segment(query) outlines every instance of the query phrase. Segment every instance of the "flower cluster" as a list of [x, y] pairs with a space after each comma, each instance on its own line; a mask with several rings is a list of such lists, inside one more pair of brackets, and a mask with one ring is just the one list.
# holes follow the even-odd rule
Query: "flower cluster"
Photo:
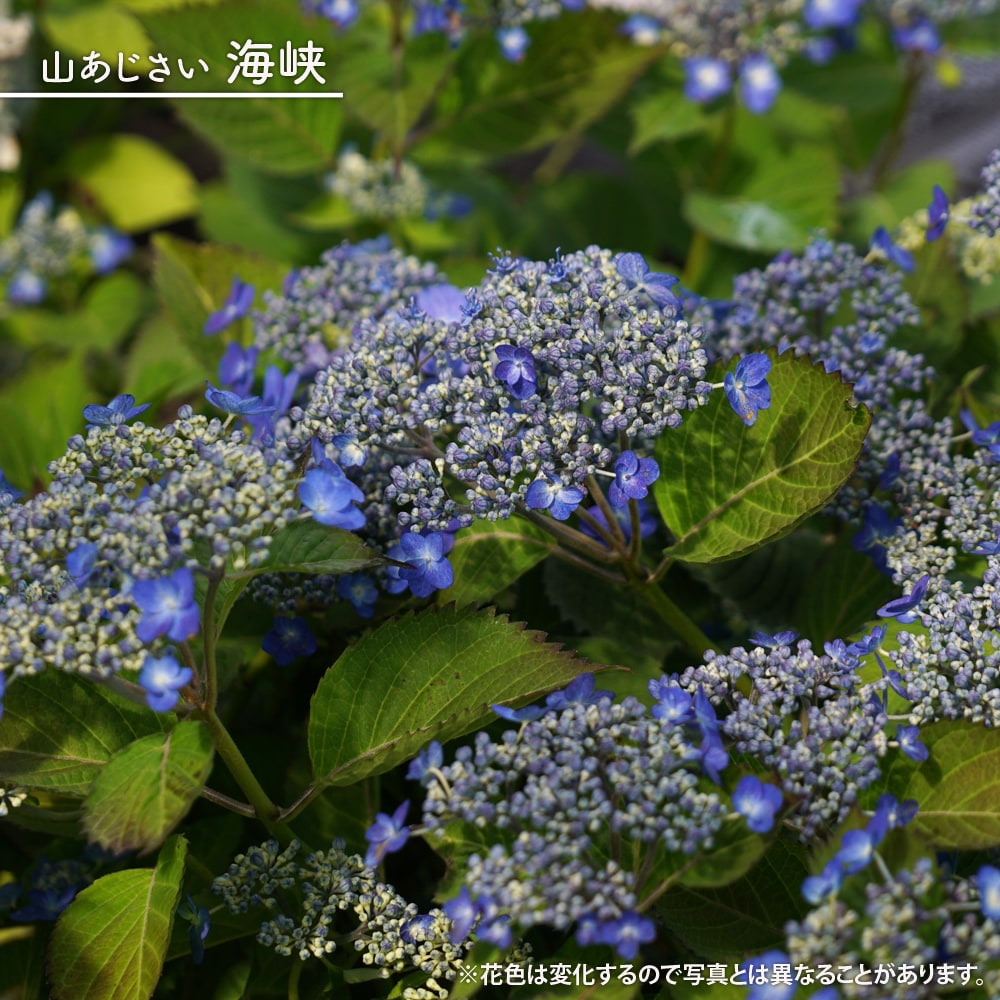
[[356, 327], [365, 317], [379, 318], [387, 312], [404, 306], [413, 297], [447, 281], [434, 265], [422, 262], [393, 248], [388, 237], [355, 244], [346, 243], [325, 252], [320, 265], [291, 272], [285, 282], [281, 296], [265, 292], [263, 309], [253, 315], [254, 345], [262, 352], [271, 351], [305, 375], [325, 367], [335, 352], [344, 350], [350, 343]]
[[478, 518], [507, 518], [524, 502], [530, 485], [538, 480], [571, 489], [613, 466], [622, 440], [646, 447], [663, 429], [679, 425], [684, 411], [701, 405], [710, 391], [698, 331], [682, 320], [665, 281], [657, 281], [637, 254], [618, 255], [594, 247], [546, 262], [532, 262], [499, 254], [483, 282], [459, 300], [458, 310], [425, 300], [358, 323], [352, 342], [317, 375], [312, 396], [293, 432], [301, 443], [315, 437], [324, 442], [345, 434], [388, 465], [388, 480], [360, 486], [374, 501], [396, 503], [402, 527], [427, 531], [453, 530]]
[[132, 253], [132, 243], [128, 237], [107, 227], [88, 227], [74, 209], [66, 207], [56, 212], [51, 195], [43, 193], [24, 206], [14, 231], [0, 243], [0, 275], [7, 279], [7, 298], [14, 305], [32, 305], [42, 302], [47, 297], [49, 281], [71, 274], [109, 273]]
[[[256, 940], [284, 956], [296, 955], [302, 960], [321, 958], [342, 947], [360, 952], [362, 961], [385, 977], [411, 970], [419, 971], [427, 977], [422, 987], [407, 986], [400, 995], [407, 1000], [448, 996], [446, 983], [455, 979], [467, 947], [451, 941], [451, 920], [438, 908], [421, 914], [416, 905], [403, 899], [393, 887], [379, 880], [378, 873], [359, 856], [346, 854], [343, 844], [335, 841], [330, 850], [314, 852], [299, 861], [300, 844], [295, 840], [282, 852], [277, 841], [270, 841], [237, 856], [226, 874], [215, 879], [212, 888], [232, 913], [245, 913], [252, 907], [262, 907], [275, 915], [261, 923]], [[289, 915], [289, 900], [295, 902], [297, 920]]]
[[975, 204], [972, 210], [973, 219], [970, 223], [971, 227], [992, 237], [1000, 230], [1000, 149], [994, 149], [991, 153], [987, 164], [983, 169], [981, 176], [983, 195]]
[[270, 448], [250, 442], [241, 430], [227, 431], [219, 420], [195, 415], [184, 406], [175, 422], [163, 428], [122, 422], [137, 408], [114, 404], [87, 409], [98, 422], [70, 440], [67, 452], [48, 467], [53, 480], [47, 490], [21, 502], [11, 502], [0, 511], [0, 549], [6, 580], [0, 612], [0, 663], [15, 676], [51, 667], [83, 673], [112, 674], [124, 668], [144, 670], [150, 697], [161, 706], [172, 704], [191, 674], [179, 668], [163, 643], [185, 641], [199, 626], [193, 574], [259, 566], [274, 534], [299, 514], [295, 489], [296, 465]]
[[[812, 887], [815, 907], [801, 919], [785, 925], [786, 951], [769, 954], [769, 965], [788, 963], [815, 969], [818, 965], [856, 967], [861, 954], [867, 967], [884, 966], [899, 972], [899, 977], [877, 988], [871, 976], [840, 984], [829, 995], [832, 1000], [849, 1000], [871, 996], [873, 988], [898, 1000], [933, 1000], [941, 995], [941, 985], [921, 977], [903, 977], [902, 970], [959, 959], [979, 968], [978, 974], [985, 982], [985, 995], [994, 996], [1000, 988], [1000, 974], [995, 964], [1000, 956], [1000, 913], [996, 909], [996, 870], [985, 866], [973, 879], [939, 874], [930, 858], [923, 858], [891, 875], [887, 872], [865, 884], [863, 893], [838, 895], [840, 879], [830, 880], [822, 892], [808, 880], [804, 890]], [[845, 872], [846, 878], [869, 867], [874, 851], [858, 851], [855, 863]]]
[[881, 699], [871, 697], [889, 682], [864, 685], [857, 671], [859, 659], [840, 642], [829, 643], [824, 654], [817, 654], [808, 641], [778, 636], [771, 642], [748, 650], [738, 646], [726, 654], [706, 653], [704, 664], [687, 670], [669, 684], [665, 677], [659, 697], [676, 697], [675, 690], [691, 695], [701, 689], [720, 711], [719, 732], [734, 752], [752, 754], [765, 768], [779, 776], [781, 790], [787, 798], [799, 804], [785, 821], [796, 826], [803, 840], [843, 820], [860, 795], [879, 776], [879, 761], [889, 747], [883, 730], [887, 720]]
[[753, 830], [768, 831], [783, 798], [777, 789], [756, 780], [741, 783], [730, 804], [714, 782], [727, 762], [714, 713], [702, 694], [693, 698], [676, 688], [651, 711], [634, 698], [612, 703], [610, 692], [594, 691], [593, 678], [586, 674], [563, 691], [549, 696], [545, 707], [496, 711], [524, 724], [495, 741], [481, 731], [472, 746], [458, 749], [452, 764], [443, 764], [440, 747], [433, 743], [412, 765], [409, 774], [427, 786], [422, 820], [432, 845], [474, 839], [462, 830], [496, 829], [499, 838], [487, 851], [464, 858], [465, 886], [460, 896], [444, 905], [461, 939], [472, 930], [481, 939], [506, 947], [516, 931], [542, 924], [565, 930], [575, 927], [579, 943], [611, 943], [624, 957], [634, 957], [640, 940], [650, 940], [652, 929], [634, 910], [650, 894], [670, 871], [713, 847], [728, 821], [742, 814]]
[[355, 150], [349, 149], [339, 153], [334, 171], [325, 177], [325, 186], [330, 193], [344, 199], [352, 211], [360, 217], [380, 220], [423, 216], [427, 206], [430, 192], [426, 181], [417, 167], [405, 160], [397, 164], [392, 159], [370, 160]]

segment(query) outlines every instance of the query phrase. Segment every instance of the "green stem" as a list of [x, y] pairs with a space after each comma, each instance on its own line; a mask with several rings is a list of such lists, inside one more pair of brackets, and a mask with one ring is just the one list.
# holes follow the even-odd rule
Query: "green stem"
[[882, 190], [889, 176], [903, 142], [905, 126], [913, 100], [924, 73], [924, 59], [919, 55], [913, 54], [907, 61], [900, 100], [897, 104], [884, 141], [878, 153], [872, 169], [872, 186], [877, 191]]
[[205, 696], [205, 711], [214, 715], [218, 696], [217, 667], [215, 653], [216, 645], [215, 602], [222, 576], [214, 573], [210, 575], [206, 594], [202, 629]]
[[260, 784], [231, 735], [217, 715], [206, 707], [200, 714], [210, 730], [216, 751], [253, 808], [255, 816], [264, 824], [270, 834], [285, 843], [294, 838], [294, 833], [280, 820], [281, 810], [271, 800]]
[[634, 570], [628, 575], [634, 588], [673, 632], [695, 653], [700, 656], [707, 650], [721, 651], [667, 595], [657, 584], [650, 582], [648, 578], [642, 578]]

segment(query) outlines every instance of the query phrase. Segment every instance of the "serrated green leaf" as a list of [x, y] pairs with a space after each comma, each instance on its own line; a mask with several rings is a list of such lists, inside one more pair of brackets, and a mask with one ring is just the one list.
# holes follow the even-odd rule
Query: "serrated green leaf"
[[153, 142], [140, 136], [119, 134], [89, 139], [70, 152], [67, 167], [74, 179], [101, 208], [115, 227], [126, 232], [143, 231], [193, 215], [197, 210], [197, 183], [187, 167]]
[[159, 979], [180, 892], [187, 846], [183, 838], [175, 837], [162, 846], [155, 869], [133, 869], [107, 874], [79, 893], [60, 918], [51, 939], [48, 961], [53, 1000], [146, 1000], [151, 997]]
[[454, 584], [437, 595], [438, 604], [454, 603], [461, 606], [471, 603], [488, 601], [549, 555], [557, 547], [553, 538], [542, 529], [520, 518], [515, 517], [504, 521], [477, 521], [456, 535], [454, 546], [449, 556], [454, 571]]
[[911, 827], [926, 835], [938, 850], [981, 850], [995, 847], [1000, 841], [1000, 731], [985, 728], [966, 722], [941, 722], [921, 728], [921, 739], [930, 751], [929, 759], [919, 765], [901, 755], [888, 774], [889, 789], [901, 800], [911, 798], [916, 799], [920, 807]]
[[[224, 155], [238, 157], [262, 169], [285, 175], [302, 174], [330, 168], [338, 138], [342, 112], [339, 99], [326, 98], [306, 99], [266, 97], [267, 91], [326, 92], [344, 91], [329, 45], [324, 55], [325, 66], [317, 69], [325, 85], [308, 76], [298, 85], [293, 81], [301, 72], [301, 65], [293, 77], [280, 76], [280, 55], [287, 42], [295, 50], [310, 44], [313, 31], [292, 5], [282, 6], [260, 2], [231, 2], [212, 6], [161, 12], [140, 17], [142, 23], [160, 51], [184, 54], [186, 64], [196, 69], [190, 81], [175, 73], [169, 80], [170, 89], [225, 92], [237, 90], [261, 96], [236, 100], [178, 100], [178, 113]], [[237, 54], [230, 43], [249, 39], [272, 42], [273, 77], [258, 86], [242, 74], [228, 81], [237, 64], [227, 56]], [[209, 72], [200, 70], [199, 58], [209, 65]]]
[[687, 416], [682, 426], [662, 433], [655, 450], [660, 469], [669, 471], [654, 483], [654, 494], [663, 519], [677, 540], [667, 551], [681, 561], [708, 563], [734, 558], [786, 534], [809, 515], [823, 507], [854, 470], [870, 423], [870, 411], [852, 403], [851, 387], [803, 357], [795, 358], [789, 352], [775, 357], [768, 378], [772, 399], [771, 409], [761, 411], [754, 426], [746, 427], [732, 409], [723, 392], [716, 391], [705, 406]]
[[163, 732], [170, 722], [163, 716], [127, 701], [84, 677], [52, 671], [11, 681], [4, 698], [4, 713], [0, 725], [0, 780], [12, 781], [29, 788], [42, 788], [68, 795], [84, 796], [102, 769], [116, 752], [137, 739]]
[[739, 880], [720, 888], [698, 888], [680, 887], [665, 894], [657, 906], [658, 921], [703, 959], [720, 960], [741, 958], [750, 953], [781, 945], [784, 940], [784, 922], [802, 916], [808, 907], [801, 894], [801, 883], [809, 873], [804, 850], [800, 845], [780, 840], [773, 843], [752, 869]]
[[315, 775], [320, 783], [343, 785], [386, 771], [414, 756], [431, 739], [447, 740], [461, 736], [492, 720], [491, 703], [523, 702], [563, 685], [591, 665], [544, 641], [544, 635], [486, 611], [448, 607], [399, 618], [362, 637], [326, 672], [313, 697], [307, 738]]
[[91, 841], [117, 854], [134, 850], [144, 853], [157, 848], [184, 817], [199, 794], [211, 770], [214, 750], [210, 733], [203, 722], [183, 721], [168, 733], [147, 736], [129, 745], [112, 757], [97, 776], [84, 803], [84, 826]]

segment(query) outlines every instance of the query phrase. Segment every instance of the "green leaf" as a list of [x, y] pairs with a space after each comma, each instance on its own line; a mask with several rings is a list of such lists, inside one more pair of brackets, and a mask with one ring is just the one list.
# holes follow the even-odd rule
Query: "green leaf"
[[181, 339], [176, 328], [165, 315], [159, 313], [142, 326], [130, 348], [125, 361], [122, 387], [142, 402], [159, 403], [169, 395], [180, 396], [203, 389], [208, 369], [196, 359]]
[[1000, 841], [1000, 732], [965, 722], [941, 722], [921, 728], [921, 738], [930, 752], [929, 759], [919, 765], [900, 754], [888, 773], [889, 789], [901, 800], [911, 798], [916, 799], [920, 807], [911, 827], [928, 836], [937, 850], [983, 850], [995, 847]]
[[417, 123], [456, 59], [456, 52], [442, 33], [426, 33], [408, 42], [401, 53], [385, 44], [384, 38], [372, 39], [373, 44], [365, 47], [353, 46], [338, 62], [336, 73], [337, 87], [345, 92], [346, 110], [386, 141], [391, 149], [401, 148], [409, 132]]
[[146, 1000], [153, 995], [161, 971], [183, 879], [186, 842], [179, 836], [168, 841], [160, 851], [156, 869], [131, 869], [106, 875], [81, 891], [61, 916], [53, 932], [48, 961], [53, 1000]]
[[151, 735], [138, 740], [117, 753], [99, 773], [84, 803], [84, 826], [90, 840], [117, 854], [133, 850], [144, 853], [157, 848], [184, 817], [201, 791], [212, 767], [213, 743], [207, 727], [203, 722], [183, 721], [168, 733]]
[[488, 601], [551, 553], [557, 547], [552, 536], [533, 524], [519, 517], [513, 517], [502, 522], [477, 521], [456, 535], [454, 546], [449, 556], [454, 572], [454, 584], [437, 595], [438, 604], [454, 603], [461, 606], [471, 603]]
[[871, 619], [877, 609], [898, 594], [890, 579], [876, 568], [870, 557], [853, 550], [849, 533], [844, 535], [815, 562], [807, 584], [803, 580], [795, 613], [789, 619], [797, 624], [804, 636], [812, 641], [815, 648], [819, 648], [824, 642], [850, 635]]
[[[142, 27], [132, 15], [117, 4], [98, 3], [85, 5], [76, 5], [78, 9], [47, 9], [40, 19], [42, 29], [54, 48], [59, 50], [63, 56], [85, 57], [94, 50], [95, 44], [110, 68], [108, 80], [117, 82], [117, 52], [125, 53], [126, 75], [149, 72], [150, 64], [147, 57], [152, 51], [151, 44]], [[126, 58], [134, 53], [141, 57], [139, 62], [129, 63]]]
[[234, 604], [252, 579], [264, 573], [345, 574], [383, 564], [384, 558], [368, 547], [357, 535], [347, 531], [322, 525], [310, 518], [294, 521], [274, 536], [268, 549], [267, 559], [260, 565], [223, 579], [219, 586], [216, 610], [219, 633]]
[[114, 226], [126, 232], [138, 232], [173, 222], [197, 213], [197, 182], [186, 166], [150, 140], [134, 135], [119, 134], [92, 138], [79, 145], [69, 154], [67, 166], [75, 181], [100, 207]]
[[740, 197], [726, 197], [692, 190], [686, 197], [684, 203], [684, 216], [691, 224], [724, 244], [762, 252], [773, 252], [783, 248], [795, 250], [804, 247], [808, 239], [808, 229], [788, 214], [763, 201], [753, 201]]
[[566, 26], [557, 20], [530, 25], [532, 58], [519, 65], [508, 64], [496, 51], [495, 41], [487, 36], [464, 45], [458, 70], [426, 132], [448, 140], [462, 149], [472, 149], [495, 155], [508, 155], [515, 151], [537, 148], [569, 134], [579, 134], [599, 119], [624, 96], [637, 78], [664, 53], [662, 48], [634, 46], [615, 33], [616, 19], [606, 12], [584, 11], [573, 17], [573, 45], [566, 45]]
[[633, 125], [632, 139], [628, 149], [629, 155], [636, 155], [654, 143], [673, 140], [707, 130], [716, 116], [702, 105], [687, 99], [680, 90], [664, 86], [633, 102], [630, 109]]
[[772, 845], [754, 867], [740, 879], [720, 888], [698, 888], [683, 886], [666, 893], [657, 906], [658, 920], [687, 946], [702, 958], [710, 961], [731, 959], [779, 945], [784, 942], [784, 922], [802, 916], [808, 907], [801, 895], [801, 883], [809, 873], [804, 850], [800, 845], [779, 840]]
[[228, 296], [234, 276], [255, 286], [258, 298], [264, 289], [279, 289], [287, 270], [284, 266], [232, 248], [193, 243], [159, 232], [152, 239], [154, 254], [154, 282], [165, 310], [177, 329], [186, 348], [210, 373], [214, 372], [222, 352], [220, 337], [206, 337], [203, 332], [205, 322], [209, 314], [222, 306]]
[[[214, 6], [163, 12], [142, 17], [142, 23], [161, 52], [183, 53], [187, 65], [196, 68], [190, 81], [174, 73], [169, 80], [170, 89], [226, 92], [239, 91], [261, 95], [257, 98], [184, 100], [177, 102], [178, 114], [226, 156], [235, 156], [271, 172], [287, 175], [308, 173], [330, 168], [338, 137], [342, 112], [340, 100], [329, 98], [306, 99], [266, 97], [268, 91], [332, 92], [344, 90], [339, 79], [339, 59], [335, 64], [328, 45], [324, 56], [325, 66], [317, 70], [327, 83], [321, 84], [311, 77], [296, 85], [293, 78], [280, 76], [280, 52], [288, 42], [294, 50], [309, 44], [313, 30], [292, 5], [283, 6], [261, 2], [230, 2]], [[273, 43], [274, 76], [259, 86], [241, 74], [228, 81], [237, 64], [226, 56], [236, 53], [229, 43], [248, 39]], [[207, 73], [201, 70], [197, 59], [202, 59], [211, 67]]]
[[449, 740], [465, 734], [492, 720], [491, 703], [522, 703], [567, 683], [591, 665], [544, 641], [544, 635], [487, 611], [447, 607], [390, 621], [363, 637], [326, 672], [313, 697], [307, 738], [315, 775], [324, 784], [345, 785], [388, 770], [414, 756], [430, 739]]
[[40, 674], [16, 679], [10, 683], [4, 699], [4, 713], [0, 725], [0, 781], [12, 781], [30, 788], [42, 788], [68, 795], [84, 796], [105, 765], [117, 751], [139, 738], [164, 731], [170, 721], [145, 707], [136, 705], [81, 676], [47, 670]]
[[663, 518], [677, 540], [667, 551], [681, 561], [708, 563], [734, 558], [786, 534], [809, 515], [823, 507], [854, 470], [870, 423], [870, 411], [853, 403], [851, 387], [803, 357], [795, 358], [788, 352], [773, 358], [769, 379], [772, 407], [759, 413], [755, 425], [747, 428], [733, 410], [723, 392], [715, 391], [706, 405], [688, 415], [680, 428], [666, 430], [657, 443], [656, 458], [662, 470], [669, 470], [654, 483], [654, 494]]
[[84, 371], [82, 351], [75, 351], [68, 356], [56, 358], [39, 353], [26, 371], [14, 380], [5, 384], [0, 399], [0, 424], [5, 429], [0, 438], [0, 465], [9, 480], [20, 488], [29, 489], [37, 482], [48, 482], [47, 465], [51, 460], [64, 453], [67, 439], [85, 428], [81, 410], [88, 403], [97, 401], [89, 397]]

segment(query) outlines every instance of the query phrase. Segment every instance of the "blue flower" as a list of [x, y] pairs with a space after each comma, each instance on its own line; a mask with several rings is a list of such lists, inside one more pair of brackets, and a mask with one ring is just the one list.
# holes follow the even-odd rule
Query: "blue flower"
[[864, 0], [807, 0], [803, 13], [804, 22], [812, 29], [839, 28], [846, 28], [852, 26], [857, 19], [859, 9]]
[[656, 272], [651, 272], [645, 259], [640, 253], [619, 253], [614, 260], [619, 275], [633, 288], [646, 294], [660, 308], [679, 306], [679, 300], [670, 289], [678, 283], [678, 278], [672, 275]]
[[425, 535], [409, 532], [401, 536], [400, 543], [389, 550], [388, 557], [410, 565], [398, 568], [398, 575], [416, 597], [427, 597], [436, 590], [445, 589], [453, 583], [453, 569], [446, 556], [453, 544], [453, 536], [446, 532], [435, 532]]
[[981, 555], [995, 555], [1000, 553], [1000, 529], [998, 529], [996, 537], [994, 541], [981, 543], [973, 549], [968, 549], [970, 554]]
[[534, 366], [534, 359], [529, 350], [509, 344], [500, 344], [495, 349], [498, 361], [494, 369], [494, 375], [507, 386], [512, 396], [519, 400], [528, 398], [537, 391], [537, 378]]
[[927, 590], [930, 578], [929, 574], [925, 574], [914, 585], [909, 595], [892, 600], [880, 608], [876, 612], [879, 617], [893, 617], [902, 624], [910, 623], [916, 620], [918, 616], [915, 610], [925, 595]]
[[749, 829], [757, 833], [766, 833], [772, 829], [774, 822], [774, 815], [782, 807], [783, 799], [781, 791], [774, 785], [762, 782], [756, 776], [747, 774], [743, 776], [738, 783], [732, 795], [732, 802], [734, 810], [745, 818]]
[[743, 420], [748, 427], [755, 423], [758, 411], [769, 408], [771, 404], [771, 390], [766, 378], [771, 368], [771, 360], [765, 354], [755, 353], [742, 358], [737, 365], [735, 373], [726, 373], [724, 380], [724, 391], [733, 409]]
[[458, 944], [467, 938], [481, 913], [481, 909], [477, 902], [472, 898], [466, 886], [463, 885], [457, 897], [442, 904], [442, 909], [451, 921], [450, 938], [453, 944]]
[[7, 480], [1, 469], [0, 472], [0, 498], [5, 495], [9, 496], [12, 500], [16, 500], [24, 496], [24, 491], [16, 488]]
[[919, 763], [928, 759], [929, 751], [927, 747], [920, 739], [920, 727], [899, 725], [897, 731], [897, 738], [901, 752], [911, 759]]
[[263, 636], [262, 649], [273, 657], [278, 666], [289, 666], [297, 657], [310, 655], [317, 650], [317, 641], [303, 618], [299, 617], [294, 618], [279, 616], [274, 619], [271, 630]]
[[434, 319], [449, 323], [460, 323], [463, 317], [462, 306], [465, 301], [465, 294], [451, 284], [442, 283], [421, 288], [416, 297], [416, 304], [419, 309]]
[[781, 80], [772, 61], [763, 55], [755, 55], [745, 60], [740, 69], [739, 81], [741, 98], [747, 109], [756, 114], [764, 113], [770, 109], [781, 90]]
[[365, 496], [358, 486], [346, 477], [341, 469], [332, 462], [326, 462], [323, 466], [308, 470], [298, 488], [299, 497], [306, 508], [310, 510], [314, 519], [321, 524], [353, 531], [365, 525], [365, 514], [353, 504], [365, 501]]
[[[643, 499], [638, 499], [637, 504], [640, 518], [639, 525], [641, 538], [647, 538], [656, 531], [657, 525], [656, 519], [649, 509], [647, 502]], [[620, 508], [613, 508], [614, 519], [622, 531], [626, 542], [631, 540], [631, 518], [629, 508], [625, 506]], [[586, 509], [587, 514], [601, 526], [607, 530], [609, 524], [602, 508], [595, 506]], [[603, 542], [599, 537], [596, 531], [586, 522], [581, 522], [578, 527], [584, 534]]]
[[337, 461], [343, 468], [359, 468], [363, 466], [367, 457], [366, 449], [360, 445], [357, 438], [352, 435], [341, 434], [333, 437], [331, 444], [338, 452]]
[[799, 633], [791, 630], [786, 630], [771, 635], [762, 631], [755, 631], [750, 637], [750, 641], [755, 645], [769, 649], [779, 649], [784, 646], [789, 646], [799, 637]]
[[651, 714], [663, 722], [678, 725], [693, 721], [693, 703], [692, 696], [677, 684], [675, 679], [664, 676], [661, 680], [651, 680], [648, 684], [649, 690], [653, 697], [658, 699], [651, 709]]
[[378, 598], [378, 590], [373, 580], [365, 574], [347, 574], [339, 577], [337, 584], [337, 592], [340, 597], [350, 602], [359, 616], [366, 619], [374, 616], [375, 605]]
[[159, 657], [147, 655], [138, 677], [138, 683], [146, 692], [146, 700], [149, 707], [158, 712], [169, 711], [178, 703], [180, 690], [193, 680], [193, 673], [190, 668], [181, 666], [171, 654]]
[[864, 636], [847, 647], [847, 652], [859, 656], [867, 655], [878, 650], [885, 639], [888, 627], [884, 625], [874, 626], [872, 631], [868, 636]]
[[439, 741], [434, 740], [421, 750], [410, 763], [406, 775], [407, 779], [415, 780], [423, 784], [427, 784], [431, 770], [439, 770], [443, 765], [443, 748]]
[[111, 227], [103, 226], [93, 231], [89, 237], [89, 248], [91, 259], [98, 274], [105, 274], [109, 273], [130, 256], [134, 250], [134, 244], [129, 236]]
[[184, 902], [177, 908], [177, 915], [191, 924], [188, 934], [192, 960], [195, 965], [202, 964], [205, 952], [204, 942], [210, 930], [211, 922], [209, 911], [204, 907], [199, 907], [188, 894]]
[[491, 704], [491, 709], [500, 717], [508, 721], [520, 724], [526, 722], [533, 721], [545, 714], [545, 708], [536, 704], [527, 705], [519, 709], [514, 709], [501, 704]]
[[253, 384], [259, 351], [256, 347], [242, 348], [240, 344], [234, 342], [229, 344], [220, 361], [218, 372], [220, 381], [239, 396], [246, 396]]
[[203, 331], [207, 335], [217, 334], [234, 322], [247, 314], [253, 301], [255, 293], [254, 286], [242, 282], [239, 278], [234, 276], [229, 294], [223, 306], [207, 318]]
[[840, 847], [834, 857], [844, 873], [851, 874], [859, 872], [869, 864], [874, 854], [874, 843], [870, 833], [866, 830], [854, 829], [844, 834]]
[[585, 495], [581, 488], [574, 486], [565, 486], [556, 480], [538, 479], [529, 486], [525, 495], [525, 506], [531, 510], [548, 510], [553, 518], [563, 521], [568, 519], [582, 501]]
[[884, 227], [880, 226], [874, 232], [871, 242], [871, 252], [880, 254], [896, 265], [902, 270], [909, 273], [914, 270], [915, 264], [913, 256], [905, 249], [896, 245], [887, 231]]
[[817, 905], [837, 892], [842, 882], [842, 871], [838, 862], [834, 859], [827, 863], [819, 875], [807, 877], [802, 883], [801, 890], [803, 897], [813, 905]]
[[163, 634], [173, 641], [183, 641], [197, 632], [199, 627], [199, 609], [194, 597], [194, 580], [190, 569], [180, 568], [168, 577], [136, 581], [132, 586], [131, 597], [143, 613], [135, 632], [142, 642], [150, 642]]
[[47, 284], [44, 279], [29, 270], [22, 268], [12, 275], [7, 287], [7, 295], [8, 301], [15, 305], [34, 305], [43, 301], [47, 293]]
[[385, 813], [378, 813], [372, 826], [366, 831], [365, 836], [370, 845], [365, 857], [365, 864], [371, 867], [381, 863], [386, 854], [400, 850], [409, 838], [410, 828], [404, 823], [410, 804], [408, 800], [402, 803], [391, 816]]
[[947, 195], [938, 185], [934, 185], [932, 191], [932, 200], [928, 210], [928, 225], [925, 236], [927, 241], [935, 241], [941, 237], [949, 220], [949, 201]]
[[940, 37], [934, 25], [925, 18], [921, 18], [911, 24], [894, 28], [893, 39], [898, 48], [904, 51], [925, 54], [932, 54], [938, 52], [942, 45]]
[[246, 419], [248, 424], [254, 428], [254, 441], [261, 441], [272, 432], [275, 422], [287, 412], [290, 407], [301, 377], [296, 370], [285, 375], [276, 365], [269, 365], [264, 374], [263, 387], [261, 398], [264, 406], [270, 408], [271, 412], [249, 415]]
[[135, 397], [130, 394], [122, 394], [113, 398], [107, 406], [95, 404], [89, 404], [83, 408], [83, 416], [88, 423], [88, 427], [99, 426], [104, 427], [117, 426], [127, 422], [148, 409], [151, 404], [143, 404], [135, 406]]
[[980, 906], [983, 913], [989, 919], [1000, 922], [1000, 869], [990, 865], [985, 865], [979, 869], [975, 879], [980, 898]]
[[901, 523], [899, 519], [892, 518], [885, 509], [875, 502], [865, 507], [861, 528], [852, 538], [852, 546], [856, 551], [868, 553], [877, 569], [881, 572], [891, 574], [887, 563], [888, 551], [884, 543], [893, 537]]
[[627, 960], [635, 959], [641, 944], [650, 943], [656, 939], [656, 930], [653, 921], [633, 911], [626, 911], [618, 919], [599, 923], [592, 927], [588, 936], [594, 943], [605, 944], [614, 948], [619, 956]]
[[315, 6], [316, 13], [328, 20], [336, 27], [343, 30], [351, 26], [358, 16], [360, 11], [360, 6], [358, 0], [318, 0]]
[[641, 46], [651, 46], [657, 44], [662, 35], [662, 27], [656, 19], [647, 15], [637, 14], [628, 17], [624, 23], [617, 30], [635, 44]]
[[67, 554], [66, 561], [67, 571], [76, 586], [82, 588], [89, 580], [93, 574], [96, 566], [98, 551], [97, 546], [89, 542], [82, 542]]
[[849, 670], [855, 669], [861, 664], [856, 655], [850, 652], [848, 647], [842, 639], [837, 638], [831, 641], [824, 643], [824, 650], [834, 664]]
[[684, 62], [685, 79], [684, 92], [688, 99], [701, 103], [706, 103], [729, 92], [732, 85], [731, 72], [729, 66], [724, 60], [707, 57], [688, 58]]
[[614, 465], [615, 479], [608, 489], [608, 498], [612, 507], [620, 508], [626, 506], [630, 499], [640, 499], [647, 496], [649, 485], [657, 479], [660, 473], [658, 465], [654, 459], [648, 458], [640, 459], [635, 452], [629, 450], [622, 453]]
[[520, 26], [496, 29], [495, 36], [503, 56], [508, 62], [517, 63], [522, 61], [530, 44], [530, 38], [524, 28]]
[[243, 397], [238, 393], [216, 388], [211, 383], [205, 382], [209, 387], [205, 393], [206, 399], [213, 405], [227, 413], [238, 416], [252, 416], [272, 413], [276, 407], [267, 404], [258, 396]]
[[563, 689], [553, 692], [546, 697], [546, 710], [561, 710], [573, 704], [581, 704], [585, 705], [594, 704], [606, 698], [613, 699], [614, 695], [612, 691], [595, 689], [595, 679], [593, 674], [588, 672], [579, 675]]
[[884, 793], [877, 801], [875, 810], [866, 827], [867, 831], [871, 837], [874, 845], [880, 844], [890, 830], [901, 828], [909, 823], [914, 818], [918, 811], [918, 803], [912, 798], [901, 803], [890, 793]]

